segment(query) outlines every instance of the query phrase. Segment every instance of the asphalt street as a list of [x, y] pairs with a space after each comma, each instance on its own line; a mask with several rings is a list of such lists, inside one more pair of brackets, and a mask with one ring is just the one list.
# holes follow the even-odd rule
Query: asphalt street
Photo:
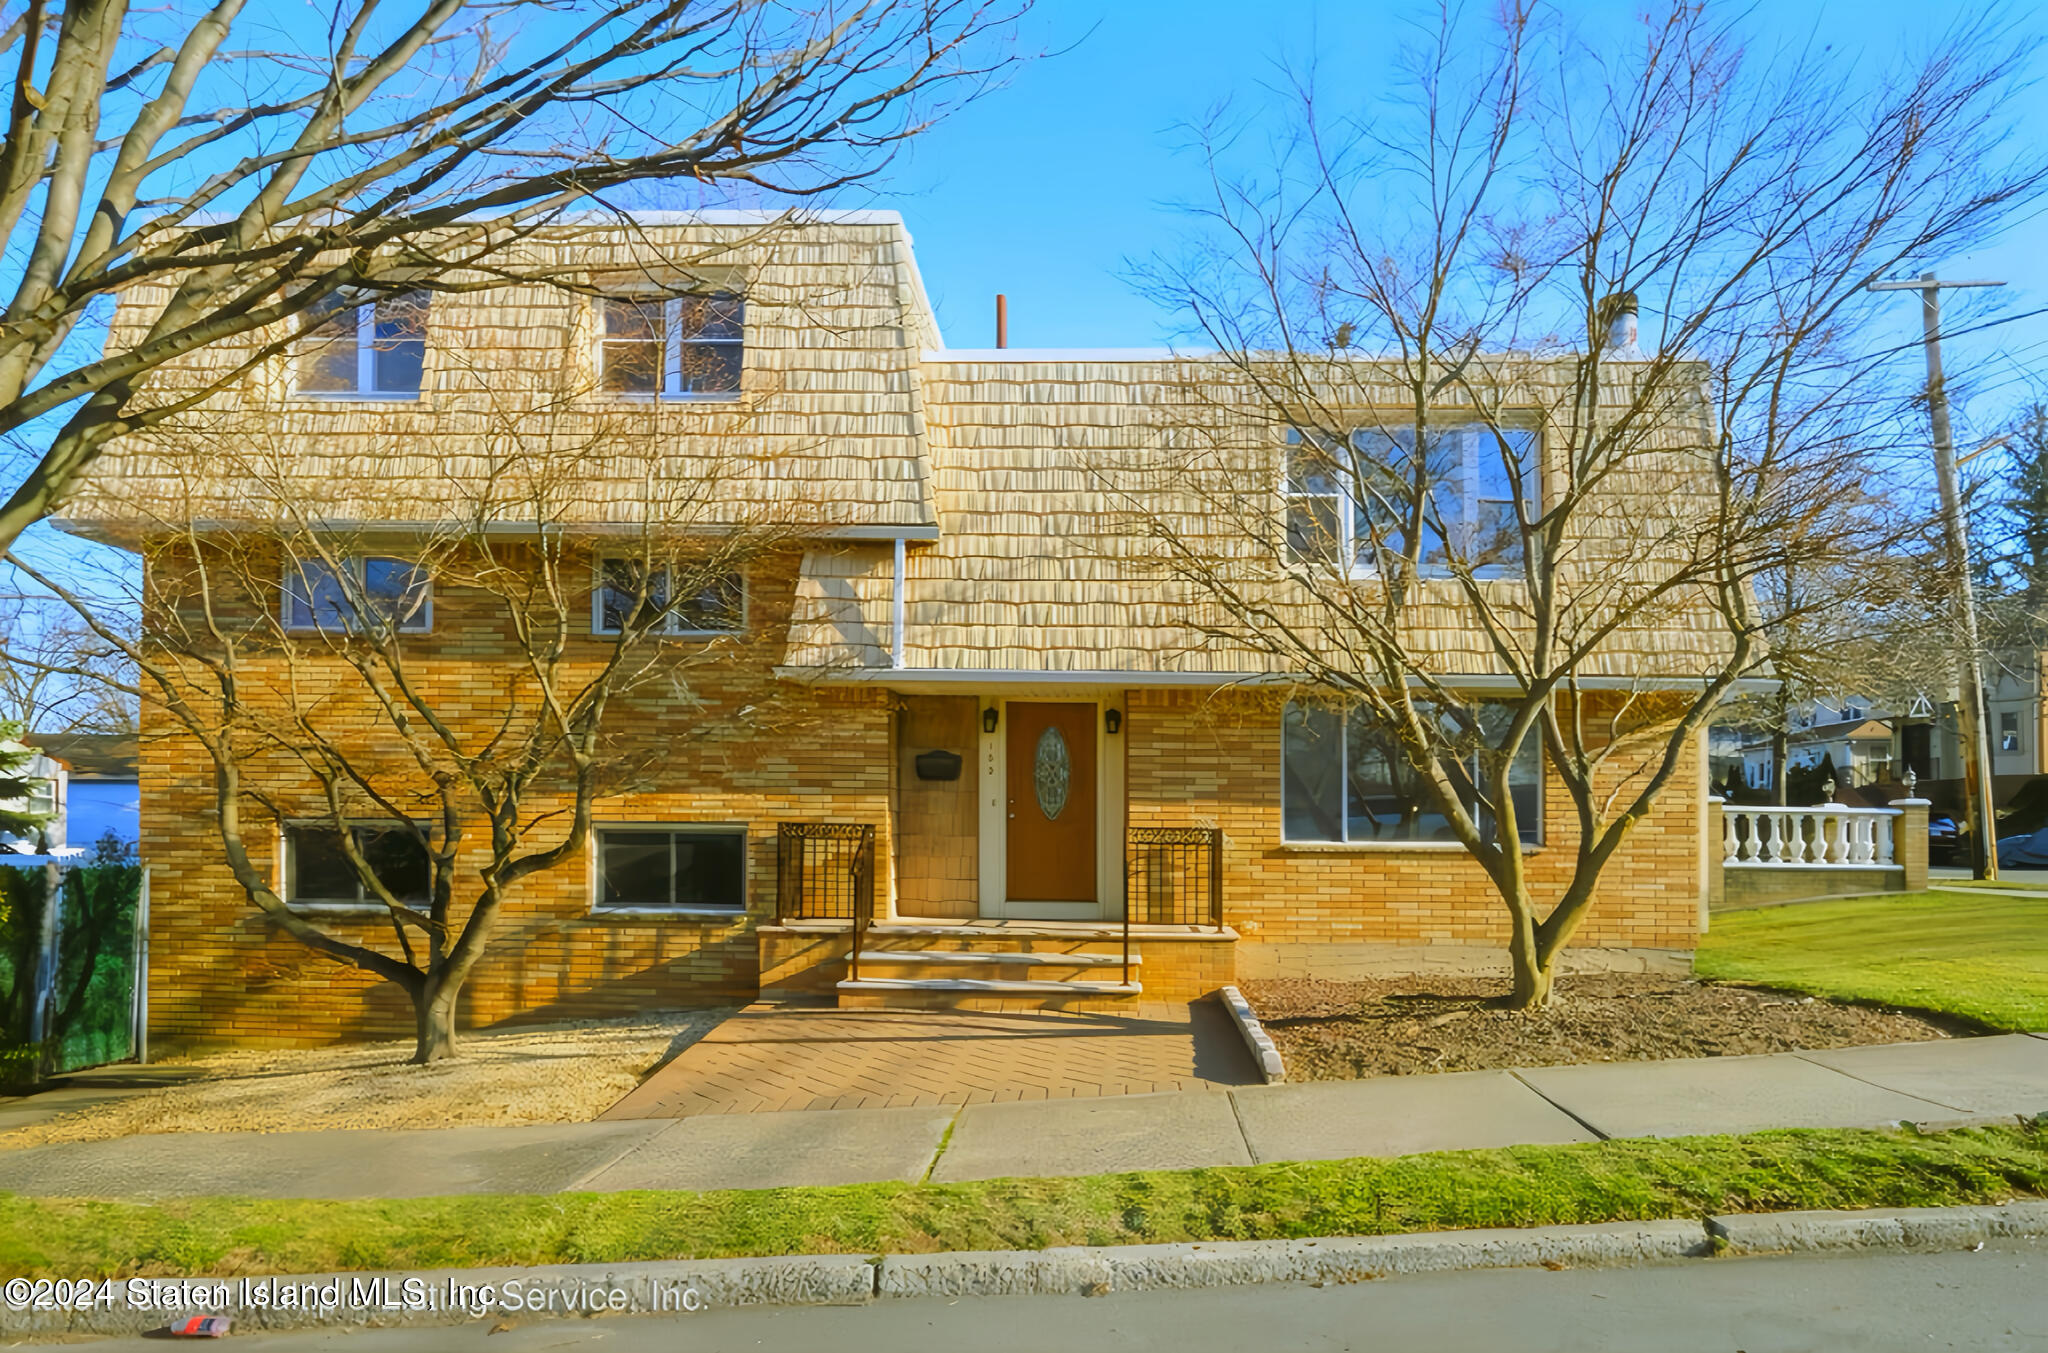
[[[231, 1345], [258, 1353], [516, 1353], [737, 1353], [741, 1350], [864, 1353], [1041, 1353], [1045, 1350], [1313, 1351], [1543, 1353], [1827, 1353], [1933, 1349], [2048, 1350], [2048, 1242], [2013, 1241], [1969, 1252], [1700, 1260], [1636, 1269], [1493, 1270], [1407, 1277], [1319, 1289], [1286, 1285], [1051, 1298], [1034, 1297], [882, 1302], [862, 1307], [775, 1308], [515, 1325], [488, 1320], [459, 1328], [234, 1336]], [[100, 1349], [162, 1349], [159, 1340], [93, 1344]]]

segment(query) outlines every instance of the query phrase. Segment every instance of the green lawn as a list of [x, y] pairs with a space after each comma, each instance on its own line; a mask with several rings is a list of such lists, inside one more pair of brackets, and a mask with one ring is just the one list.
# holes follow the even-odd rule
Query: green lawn
[[1833, 998], [1873, 1001], [1956, 1014], [1999, 1029], [2048, 1030], [2048, 897], [1970, 896], [1954, 892], [1929, 892], [1770, 907], [1716, 914], [1697, 955], [1696, 971], [1705, 978], [1771, 985]]
[[1353, 1234], [1703, 1216], [1720, 1212], [1977, 1203], [2048, 1194], [2048, 1128], [2038, 1125], [1946, 1131], [1794, 1131], [1670, 1140], [1626, 1140], [1330, 1162], [947, 1185], [887, 1184], [742, 1192], [447, 1197], [398, 1201], [195, 1199], [146, 1204], [0, 1196], [0, 1278], [252, 1274], [812, 1253], [871, 1253]]

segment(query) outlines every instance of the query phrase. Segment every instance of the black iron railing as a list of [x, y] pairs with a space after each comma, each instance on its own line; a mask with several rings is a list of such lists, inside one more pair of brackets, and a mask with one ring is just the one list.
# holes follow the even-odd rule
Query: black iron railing
[[872, 920], [875, 871], [874, 865], [876, 828], [869, 824], [823, 823], [781, 823], [778, 828], [777, 920], [813, 919]]
[[1126, 923], [1223, 926], [1222, 831], [1214, 828], [1130, 828], [1127, 834]]

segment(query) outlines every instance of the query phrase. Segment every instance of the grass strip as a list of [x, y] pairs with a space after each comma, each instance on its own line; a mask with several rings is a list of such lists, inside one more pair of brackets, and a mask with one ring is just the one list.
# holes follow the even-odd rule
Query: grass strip
[[1751, 909], [1715, 915], [1696, 956], [1695, 973], [1704, 978], [1762, 984], [1836, 999], [1859, 1000], [1946, 1013], [2004, 1030], [2048, 1030], [2048, 893], [2038, 897], [1925, 892]]
[[460, 1196], [392, 1201], [201, 1198], [146, 1204], [0, 1195], [0, 1277], [179, 1276], [602, 1262], [801, 1253], [864, 1253], [1276, 1238], [1704, 1216], [1723, 1212], [1983, 1203], [2048, 1194], [2048, 1131], [2038, 1125], [1941, 1131], [1810, 1130], [1437, 1153], [1396, 1158], [953, 1184], [887, 1184], [752, 1191]]

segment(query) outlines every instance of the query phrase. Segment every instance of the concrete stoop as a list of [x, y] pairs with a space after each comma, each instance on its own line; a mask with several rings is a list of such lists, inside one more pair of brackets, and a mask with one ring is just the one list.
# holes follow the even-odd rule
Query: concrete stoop
[[[240, 1330], [458, 1325], [472, 1321], [672, 1313], [724, 1307], [865, 1304], [882, 1300], [1031, 1295], [1102, 1295], [1113, 1292], [1287, 1283], [1338, 1284], [1411, 1274], [1499, 1268], [1621, 1266], [1797, 1252], [1972, 1249], [1992, 1239], [2048, 1237], [2048, 1200], [2024, 1200], [1996, 1206], [1781, 1213], [1530, 1228], [1432, 1232], [1379, 1236], [875, 1256], [831, 1255], [253, 1278], [157, 1280], [143, 1309], [117, 1295], [72, 1310], [0, 1308], [0, 1333], [46, 1337], [139, 1334], [191, 1314], [228, 1314]], [[300, 1305], [282, 1310], [275, 1295], [285, 1287], [300, 1294]], [[319, 1294], [330, 1290], [339, 1304], [321, 1309]], [[180, 1283], [196, 1300], [176, 1304]]]

